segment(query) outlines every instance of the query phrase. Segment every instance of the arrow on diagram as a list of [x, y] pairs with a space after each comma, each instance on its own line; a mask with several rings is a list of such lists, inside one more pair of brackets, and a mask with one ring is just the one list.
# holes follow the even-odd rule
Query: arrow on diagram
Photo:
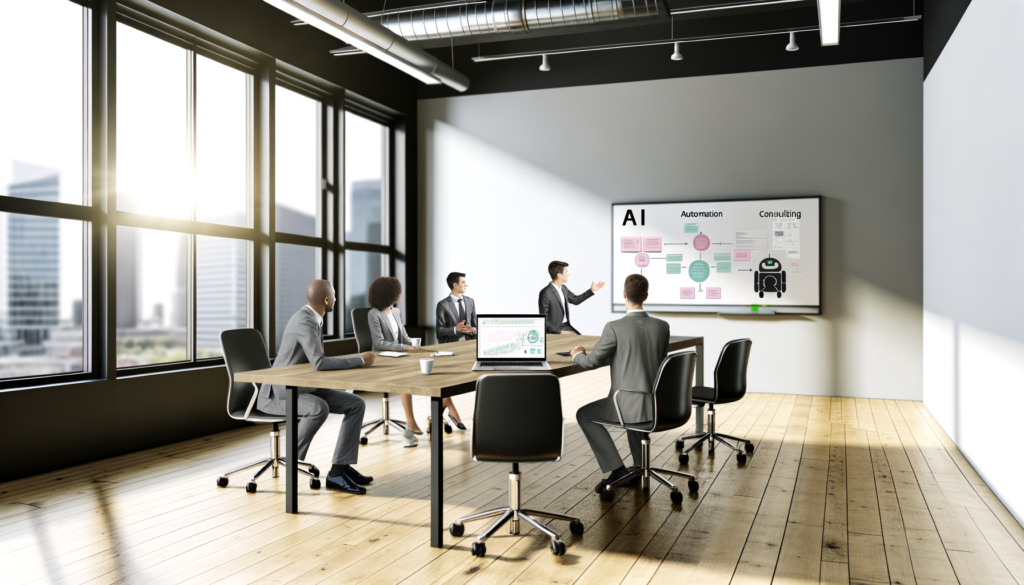
[[745, 271], [752, 272], [752, 269], [738, 269], [737, 272], [741, 271]]

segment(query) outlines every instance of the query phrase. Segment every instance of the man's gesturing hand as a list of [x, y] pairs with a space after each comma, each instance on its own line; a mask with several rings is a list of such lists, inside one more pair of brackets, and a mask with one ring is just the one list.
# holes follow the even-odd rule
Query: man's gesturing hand
[[600, 291], [599, 290], [604, 287], [605, 283], [604, 281], [594, 282], [592, 280], [591, 289], [594, 292]]

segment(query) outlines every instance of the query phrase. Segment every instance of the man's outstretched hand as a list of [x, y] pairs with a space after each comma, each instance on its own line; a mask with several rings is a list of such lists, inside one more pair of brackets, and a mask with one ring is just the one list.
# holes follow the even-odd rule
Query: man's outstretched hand
[[596, 292], [598, 291], [605, 286], [605, 282], [603, 281], [596, 282], [596, 283], [592, 281], [591, 287], [591, 291]]
[[364, 362], [364, 366], [370, 366], [374, 364], [376, 356], [373, 352], [367, 352], [360, 354], [360, 356]]

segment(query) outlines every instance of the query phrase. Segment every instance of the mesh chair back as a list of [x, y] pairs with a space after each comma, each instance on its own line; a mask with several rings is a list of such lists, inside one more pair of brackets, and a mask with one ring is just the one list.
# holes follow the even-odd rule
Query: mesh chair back
[[716, 403], [726, 403], [740, 400], [746, 393], [746, 376], [749, 357], [752, 344], [751, 339], [740, 339], [727, 342], [721, 352], [715, 372]]
[[364, 353], [372, 350], [372, 338], [368, 320], [369, 308], [355, 308], [351, 312], [353, 327], [357, 343], [358, 353]]
[[255, 329], [224, 330], [220, 335], [222, 351], [229, 378], [227, 405], [228, 415], [243, 421], [257, 389], [250, 383], [234, 382], [234, 374], [243, 372], [271, 368], [266, 346], [260, 332]]
[[493, 373], [481, 376], [477, 382], [471, 453], [475, 461], [516, 462], [558, 461], [562, 456], [563, 422], [558, 377], [548, 373]]
[[670, 430], [683, 426], [690, 419], [694, 373], [696, 364], [696, 354], [690, 350], [670, 353], [662, 362], [655, 383], [655, 432]]

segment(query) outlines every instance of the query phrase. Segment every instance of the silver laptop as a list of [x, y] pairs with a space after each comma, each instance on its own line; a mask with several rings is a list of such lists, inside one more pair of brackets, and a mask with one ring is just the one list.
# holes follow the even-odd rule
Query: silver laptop
[[478, 315], [476, 344], [477, 352], [477, 360], [472, 369], [474, 371], [550, 371], [551, 367], [546, 360], [545, 315]]

